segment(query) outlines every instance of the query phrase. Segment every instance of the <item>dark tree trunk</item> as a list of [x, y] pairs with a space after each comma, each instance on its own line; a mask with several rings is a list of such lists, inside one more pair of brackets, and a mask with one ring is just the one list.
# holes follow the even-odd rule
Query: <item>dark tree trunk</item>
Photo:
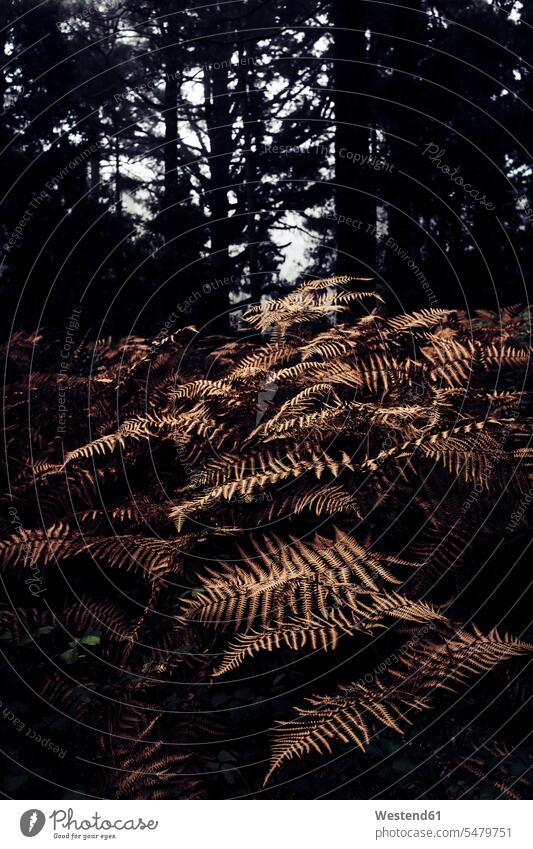
[[165, 80], [164, 113], [165, 138], [164, 145], [164, 186], [163, 209], [163, 234], [168, 242], [179, 234], [174, 232], [173, 222], [175, 217], [175, 205], [178, 199], [178, 151], [177, 147], [178, 127], [178, 97], [179, 85], [178, 80], [179, 72], [176, 51], [177, 34], [171, 18], [171, 24], [167, 33], [167, 45], [165, 49]]
[[[366, 165], [356, 164], [356, 160], [371, 155], [374, 135], [372, 95], [374, 91], [376, 72], [372, 67], [360, 63], [370, 61], [366, 31], [371, 24], [370, 4], [356, 0], [335, 0], [334, 17], [334, 50], [336, 133], [335, 153], [336, 159], [337, 273], [371, 276], [376, 268], [376, 219], [377, 209], [375, 172]], [[347, 225], [346, 219], [353, 219]]]
[[115, 138], [115, 203], [116, 213], [119, 217], [122, 216], [123, 207], [122, 200], [122, 178], [120, 164], [120, 141], [117, 135]]
[[428, 50], [421, 46], [427, 37], [427, 29], [424, 0], [415, 0], [409, 7], [399, 6], [389, 10], [380, 28], [382, 35], [377, 38], [377, 50], [386, 58], [382, 62], [394, 68], [381, 81], [380, 118], [385, 131], [383, 155], [393, 169], [383, 177], [383, 196], [386, 200], [387, 226], [387, 243], [383, 251], [383, 272], [387, 285], [384, 293], [391, 312], [434, 306], [425, 290], [413, 271], [413, 262], [417, 267], [419, 275], [429, 271], [423, 258], [431, 245], [419, 220], [427, 213], [428, 195], [425, 186], [421, 186], [410, 176], [420, 177], [421, 159], [417, 140], [424, 137], [427, 129], [426, 106], [422, 105], [428, 86], [420, 81], [419, 72]]
[[261, 296], [261, 279], [257, 241], [258, 237], [255, 209], [256, 204], [257, 156], [257, 133], [259, 125], [259, 116], [256, 109], [257, 99], [253, 97], [251, 93], [254, 87], [254, 78], [253, 67], [245, 44], [241, 43], [239, 51], [240, 71], [240, 85], [242, 105], [244, 149], [243, 154], [244, 162], [246, 224], [245, 232], [247, 245], [246, 254], [249, 276], [248, 290], [252, 301], [257, 302]]
[[222, 332], [227, 324], [227, 311], [229, 307], [228, 293], [231, 287], [221, 281], [230, 276], [230, 265], [229, 248], [231, 240], [232, 226], [229, 216], [230, 207], [228, 197], [231, 186], [230, 166], [232, 153], [232, 124], [230, 114], [230, 101], [228, 85], [228, 67], [232, 50], [231, 45], [222, 44], [214, 46], [211, 54], [213, 58], [212, 64], [205, 68], [204, 76], [205, 92], [205, 110], [210, 149], [209, 165], [210, 169], [209, 191], [206, 199], [211, 213], [210, 226], [211, 260], [210, 269], [213, 279], [211, 283], [213, 287], [209, 295], [209, 313], [217, 315], [213, 325]]

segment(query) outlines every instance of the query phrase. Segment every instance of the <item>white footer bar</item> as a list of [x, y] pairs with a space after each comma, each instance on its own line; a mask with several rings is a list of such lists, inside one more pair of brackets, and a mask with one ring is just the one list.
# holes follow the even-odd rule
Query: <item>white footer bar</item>
[[372, 846], [399, 849], [462, 847], [494, 847], [504, 849], [533, 849], [533, 802], [529, 801], [374, 801], [190, 801], [4, 801], [2, 822], [2, 842], [7, 848], [32, 845], [36, 849], [67, 844], [126, 847], [156, 847], [162, 849], [192, 846], [208, 849], [310, 849], [367, 849]]

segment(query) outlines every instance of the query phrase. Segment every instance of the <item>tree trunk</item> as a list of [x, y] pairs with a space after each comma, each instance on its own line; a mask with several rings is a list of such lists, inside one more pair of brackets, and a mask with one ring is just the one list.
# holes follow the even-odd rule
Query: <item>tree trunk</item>
[[254, 76], [245, 43], [240, 42], [239, 55], [240, 69], [239, 78], [239, 87], [241, 91], [243, 126], [244, 148], [243, 154], [244, 160], [246, 227], [245, 233], [247, 242], [246, 255], [249, 278], [248, 290], [252, 301], [257, 302], [261, 296], [261, 279], [257, 241], [258, 237], [255, 209], [256, 202], [257, 158], [257, 130], [259, 123], [259, 117], [256, 113], [255, 105], [257, 101], [251, 94], [254, 87]]
[[210, 266], [213, 279], [210, 284], [215, 287], [210, 292], [209, 312], [218, 316], [212, 325], [222, 332], [227, 325], [228, 294], [231, 287], [219, 282], [230, 276], [230, 265], [229, 248], [231, 240], [232, 227], [229, 217], [230, 207], [228, 197], [231, 181], [230, 167], [232, 152], [232, 124], [230, 116], [230, 101], [228, 85], [228, 70], [232, 49], [230, 44], [213, 45], [211, 56], [213, 61], [204, 71], [205, 111], [210, 150], [209, 166], [210, 170], [210, 177], [207, 201], [211, 213], [210, 226], [211, 260]]
[[[371, 23], [370, 4], [356, 0], [335, 0], [334, 17], [334, 50], [336, 134], [335, 146], [336, 168], [337, 273], [372, 276], [376, 266], [376, 229], [377, 208], [375, 171], [359, 162], [371, 155], [374, 136], [372, 98], [376, 73], [373, 68], [358, 62], [370, 61], [366, 31]], [[353, 219], [347, 225], [346, 219]]]
[[115, 207], [117, 216], [122, 216], [123, 207], [122, 202], [122, 179], [120, 165], [120, 143], [118, 135], [116, 135], [115, 140]]
[[175, 216], [175, 207], [178, 197], [178, 152], [177, 148], [178, 126], [178, 99], [179, 85], [178, 81], [179, 73], [176, 51], [177, 34], [175, 30], [174, 19], [171, 18], [167, 32], [167, 43], [165, 49], [165, 79], [164, 112], [165, 139], [164, 144], [164, 185], [163, 208], [163, 234], [167, 242], [178, 235], [174, 230], [173, 223]]

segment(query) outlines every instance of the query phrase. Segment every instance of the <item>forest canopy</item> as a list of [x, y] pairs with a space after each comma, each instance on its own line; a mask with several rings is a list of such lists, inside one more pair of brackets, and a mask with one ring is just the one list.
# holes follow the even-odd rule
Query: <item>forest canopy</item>
[[[92, 336], [133, 333], [155, 335], [173, 313], [212, 323], [224, 333], [246, 303], [287, 291], [302, 275], [353, 274], [372, 277], [392, 310], [473, 305], [490, 308], [525, 301], [531, 248], [531, 165], [528, 152], [529, 28], [521, 2], [412, 2], [398, 6], [380, 2], [245, 0], [210, 4], [172, 0], [8, 0], [0, 8], [0, 27], [5, 59], [0, 76], [2, 173], [2, 281], [4, 300], [27, 329], [64, 327], [71, 308], [84, 303], [84, 327]], [[202, 286], [231, 277], [230, 283], [213, 288], [208, 299], [194, 298]]]

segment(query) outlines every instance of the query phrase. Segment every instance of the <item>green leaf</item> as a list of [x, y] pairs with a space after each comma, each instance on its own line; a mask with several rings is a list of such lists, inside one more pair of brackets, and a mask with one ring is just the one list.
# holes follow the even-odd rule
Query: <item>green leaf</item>
[[74, 648], [70, 648], [61, 654], [61, 658], [62, 658], [64, 662], [70, 665], [76, 662], [79, 658], [78, 651]]
[[99, 645], [101, 642], [101, 635], [97, 634], [92, 635], [87, 635], [80, 638], [78, 642], [82, 645], [93, 646]]

